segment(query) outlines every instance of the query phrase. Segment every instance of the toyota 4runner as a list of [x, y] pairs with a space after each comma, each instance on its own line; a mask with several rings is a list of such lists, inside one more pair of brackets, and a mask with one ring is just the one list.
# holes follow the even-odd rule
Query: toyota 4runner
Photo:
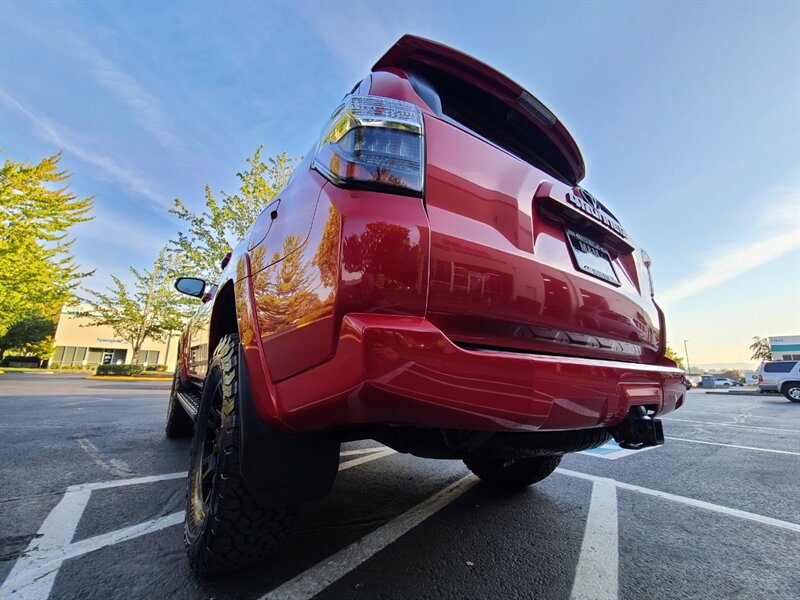
[[634, 449], [664, 443], [659, 415], [677, 409], [684, 399], [683, 371], [665, 356], [664, 315], [653, 299], [650, 261], [609, 208], [580, 186], [585, 164], [574, 140], [554, 114], [526, 90], [488, 66], [451, 48], [415, 36], [402, 37], [333, 111], [318, 140], [286, 185], [224, 262], [215, 286], [194, 278], [179, 278], [175, 287], [204, 301], [184, 331], [165, 425], [168, 437], [192, 436], [184, 539], [192, 568], [200, 574], [224, 573], [260, 559], [282, 543], [299, 504], [324, 497], [334, 484], [342, 442], [369, 438], [416, 456], [460, 460], [487, 484], [510, 488], [529, 485], [552, 474], [564, 454], [602, 445], [613, 437], [622, 447]]

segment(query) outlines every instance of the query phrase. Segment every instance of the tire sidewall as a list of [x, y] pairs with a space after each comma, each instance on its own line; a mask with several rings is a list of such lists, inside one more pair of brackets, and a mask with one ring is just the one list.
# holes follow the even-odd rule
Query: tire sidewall
[[796, 383], [790, 383], [785, 386], [783, 393], [786, 398], [792, 402], [800, 402], [800, 395], [795, 394], [798, 396], [796, 398], [792, 397], [792, 392], [800, 391], [800, 384]]
[[[215, 352], [205, 380], [202, 393], [191, 445], [186, 502], [185, 537], [187, 544], [193, 544], [206, 535], [210, 524], [213, 520], [215, 511], [217, 507], [214, 500], [218, 495], [219, 480], [220, 476], [218, 467], [214, 474], [211, 491], [211, 499], [209, 506], [205, 508], [204, 518], [200, 522], [194, 520], [194, 491], [197, 484], [195, 477], [198, 464], [202, 456], [201, 450], [204, 442], [206, 429], [205, 424], [211, 411], [215, 392], [219, 387], [223, 395], [222, 403], [232, 400], [224, 397], [225, 387], [222, 383], [222, 370], [219, 353]], [[224, 411], [221, 411], [223, 420], [217, 433], [216, 460], [218, 466], [222, 462], [220, 437], [225, 430]]]

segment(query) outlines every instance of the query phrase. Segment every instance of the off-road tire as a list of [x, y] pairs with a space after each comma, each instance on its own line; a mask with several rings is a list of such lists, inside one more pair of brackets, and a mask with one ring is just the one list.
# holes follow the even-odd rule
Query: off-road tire
[[796, 382], [792, 381], [787, 383], [783, 385], [782, 392], [785, 397], [792, 402], [800, 402], [800, 382]]
[[182, 388], [179, 369], [176, 369], [168, 402], [165, 429], [165, 433], [168, 438], [187, 438], [192, 436], [194, 429], [194, 422], [177, 399], [177, 394]]
[[[297, 505], [277, 508], [263, 508], [247, 489], [241, 475], [240, 463], [240, 418], [238, 368], [238, 336], [228, 335], [221, 339], [213, 355], [203, 389], [192, 445], [187, 495], [184, 534], [185, 546], [191, 569], [201, 577], [228, 573], [263, 560], [283, 543], [293, 523], [297, 510]], [[203, 479], [203, 460], [208, 460], [209, 475]]]
[[514, 458], [505, 460], [491, 459], [465, 459], [464, 462], [469, 469], [484, 482], [493, 486], [510, 490], [518, 490], [540, 481], [552, 474], [561, 461], [562, 455], [551, 455], [542, 457], [520, 458]]

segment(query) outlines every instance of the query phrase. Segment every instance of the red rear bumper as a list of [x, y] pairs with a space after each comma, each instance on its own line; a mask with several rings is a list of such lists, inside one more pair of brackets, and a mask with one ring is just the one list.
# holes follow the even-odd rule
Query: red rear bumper
[[274, 403], [265, 398], [262, 414], [276, 413], [281, 422], [296, 431], [322, 430], [361, 424], [393, 424], [423, 427], [502, 431], [564, 430], [611, 426], [622, 420], [633, 405], [654, 405], [658, 413], [670, 412], [682, 404], [684, 394], [683, 371], [677, 368], [576, 358], [504, 352], [467, 350], [454, 345], [443, 333], [424, 318], [385, 315], [351, 314], [344, 318], [334, 358], [277, 384], [274, 389]]

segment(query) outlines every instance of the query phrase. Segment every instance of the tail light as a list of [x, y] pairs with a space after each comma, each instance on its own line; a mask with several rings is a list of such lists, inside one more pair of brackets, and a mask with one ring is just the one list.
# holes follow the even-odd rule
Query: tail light
[[762, 375], [760, 374], [758, 374], [758, 383], [763, 383], [764, 380]]
[[422, 197], [424, 182], [424, 137], [422, 113], [416, 105], [397, 100], [375, 96], [349, 95], [333, 113], [330, 121], [325, 127], [314, 158], [313, 168], [336, 185], [341, 187], [369, 189]]

